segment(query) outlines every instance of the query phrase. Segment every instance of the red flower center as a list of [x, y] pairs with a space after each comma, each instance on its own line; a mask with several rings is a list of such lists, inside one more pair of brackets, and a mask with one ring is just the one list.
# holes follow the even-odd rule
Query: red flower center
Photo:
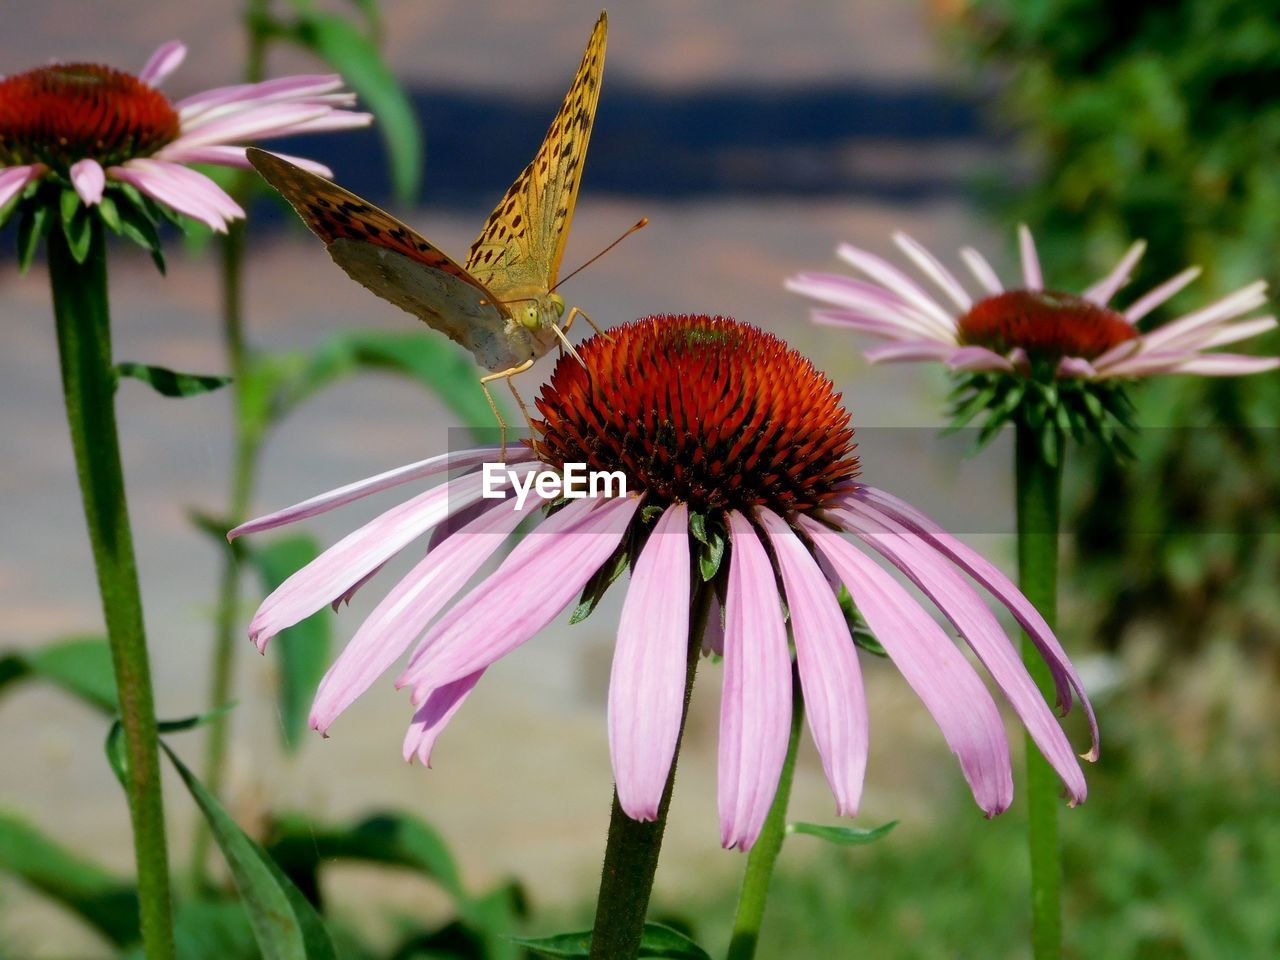
[[1060, 359], [1064, 357], [1096, 358], [1111, 348], [1136, 337], [1138, 332], [1121, 314], [1073, 294], [1047, 291], [1011, 290], [978, 301], [958, 322], [958, 339], [961, 344], [986, 347], [1002, 355], [1020, 346], [1030, 358]]
[[43, 67], [0, 80], [0, 164], [15, 165], [40, 162], [64, 174], [74, 162], [91, 157], [108, 167], [134, 157], [149, 155], [179, 135], [179, 115], [165, 96], [133, 76], [104, 66], [78, 63]]
[[590, 338], [577, 348], [585, 364], [563, 355], [536, 402], [545, 420], [539, 424], [541, 454], [551, 464], [584, 463], [594, 470], [621, 470], [628, 476], [628, 489], [648, 491], [652, 502], [683, 502], [702, 510], [763, 504], [780, 511], [809, 509], [832, 497], [834, 489], [859, 473], [850, 419], [830, 381], [783, 341], [752, 326], [722, 317], [671, 315], [645, 318]]

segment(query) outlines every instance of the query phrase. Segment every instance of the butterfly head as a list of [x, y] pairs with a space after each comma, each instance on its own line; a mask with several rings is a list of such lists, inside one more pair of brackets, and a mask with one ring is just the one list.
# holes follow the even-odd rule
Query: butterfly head
[[565, 300], [556, 292], [550, 292], [544, 295], [510, 304], [514, 319], [529, 331], [534, 332], [545, 326], [553, 324], [563, 316], [566, 308]]

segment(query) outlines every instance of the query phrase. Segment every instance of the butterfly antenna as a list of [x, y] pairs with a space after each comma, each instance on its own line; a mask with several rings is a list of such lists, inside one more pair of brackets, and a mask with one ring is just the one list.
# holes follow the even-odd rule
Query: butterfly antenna
[[564, 277], [559, 279], [551, 289], [553, 291], [577, 274], [601, 258], [628, 237], [648, 225], [648, 217], [643, 217], [606, 247], [577, 268]]

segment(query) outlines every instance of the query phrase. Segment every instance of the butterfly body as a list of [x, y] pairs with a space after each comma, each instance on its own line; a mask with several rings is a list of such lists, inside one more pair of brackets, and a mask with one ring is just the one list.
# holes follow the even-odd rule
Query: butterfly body
[[386, 300], [410, 312], [472, 352], [477, 362], [492, 373], [480, 382], [510, 376], [525, 369], [564, 338], [563, 330], [578, 310], [569, 311], [555, 287], [594, 116], [604, 62], [607, 20], [601, 13], [572, 84], [537, 153], [502, 198], [471, 247], [465, 267], [396, 218], [346, 190], [279, 157], [251, 147], [246, 154], [255, 168], [286, 198], [349, 276]]

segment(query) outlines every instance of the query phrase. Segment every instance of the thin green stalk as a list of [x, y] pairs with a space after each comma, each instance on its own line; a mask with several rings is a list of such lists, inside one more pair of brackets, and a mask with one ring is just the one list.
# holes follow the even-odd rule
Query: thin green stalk
[[638, 954], [672, 794], [676, 768], [712, 593], [710, 585], [700, 585], [691, 605], [690, 638], [683, 712], [673, 760], [655, 821], [644, 823], [630, 819], [622, 809], [615, 789], [589, 956], [591, 960], [634, 960]]
[[771, 879], [785, 838], [787, 809], [793, 781], [800, 733], [803, 722], [803, 702], [798, 677], [793, 668], [793, 707], [789, 742], [776, 793], [761, 833], [750, 852], [726, 960], [752, 960], [756, 953]]
[[[233, 428], [235, 435], [230, 493], [225, 518], [231, 526], [243, 521], [248, 511], [261, 442], [260, 436], [247, 430], [241, 412], [241, 388], [249, 364], [243, 322], [243, 265], [245, 245], [244, 221], [234, 221], [220, 245], [223, 337], [232, 384]], [[228, 545], [224, 551], [216, 605], [214, 646], [208, 704], [212, 711], [230, 702], [235, 671], [240, 599], [240, 574], [237, 553]], [[221, 798], [228, 746], [230, 716], [221, 712], [212, 719], [207, 735], [203, 780], [211, 795]], [[249, 44], [244, 77], [247, 83], [261, 80], [268, 36], [266, 17], [269, 6], [268, 0], [252, 0], [246, 5], [245, 20]], [[207, 885], [207, 861], [212, 838], [203, 819], [196, 826], [191, 859], [191, 882], [197, 889]], [[242, 207], [247, 205], [253, 179], [247, 172], [240, 173], [230, 191]]]
[[[1056, 623], [1058, 528], [1064, 450], [1059, 439], [1053, 464], [1045, 459], [1038, 432], [1019, 423], [1015, 439], [1017, 540], [1020, 588], [1052, 628]], [[1025, 736], [1026, 788], [1029, 821], [1028, 840], [1031, 870], [1032, 942], [1034, 960], [1060, 960], [1062, 955], [1061, 866], [1058, 835], [1058, 814], [1060, 785], [1058, 777], [1029, 736]], [[1024, 633], [1022, 640], [1023, 661], [1042, 692], [1051, 699], [1053, 695], [1052, 679], [1046, 663]]]
[[171, 903], [157, 739], [157, 731], [140, 592], [128, 514], [114, 406], [116, 379], [113, 365], [107, 291], [106, 242], [101, 220], [92, 216], [90, 251], [83, 263], [77, 263], [60, 228], [48, 233], [48, 259], [67, 416], [110, 645], [128, 761], [127, 791], [133, 832], [140, 907], [140, 927], [148, 960], [168, 960], [174, 956]]

